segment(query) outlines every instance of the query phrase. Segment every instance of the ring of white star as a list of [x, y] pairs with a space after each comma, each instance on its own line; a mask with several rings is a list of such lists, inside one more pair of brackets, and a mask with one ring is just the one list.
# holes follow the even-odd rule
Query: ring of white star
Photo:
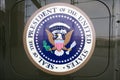
[[[69, 17], [64, 15], [54, 15], [56, 16], [53, 15], [43, 21], [41, 23], [38, 29], [37, 30], [35, 39], [36, 43], [37, 46], [35, 46], [39, 49], [37, 50], [42, 54], [40, 55], [44, 55], [42, 56], [47, 59], [49, 61], [57, 63], [63, 63], [69, 61], [70, 61], [76, 57], [79, 53], [81, 51], [84, 39], [83, 35], [84, 35], [82, 30], [81, 29], [79, 25], [76, 21]], [[61, 18], [59, 17], [64, 18], [65, 18], [71, 21], [75, 24], [77, 24], [75, 25], [79, 27], [78, 28], [81, 34], [81, 43], [79, 48], [75, 54], [73, 55], [75, 56], [73, 56], [68, 59], [60, 61], [61, 60], [55, 60], [51, 59], [48, 57], [43, 53], [42, 52], [38, 44], [38, 34], [40, 30], [40, 29], [44, 24], [45, 23], [50, 20], [54, 18], [59, 18], [57, 17]]]

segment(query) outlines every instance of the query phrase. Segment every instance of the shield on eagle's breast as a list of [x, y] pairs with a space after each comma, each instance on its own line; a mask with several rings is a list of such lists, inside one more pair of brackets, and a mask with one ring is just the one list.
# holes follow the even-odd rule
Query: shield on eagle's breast
[[60, 51], [61, 51], [64, 46], [64, 40], [57, 40], [53, 41], [55, 42], [55, 46], [59, 52]]

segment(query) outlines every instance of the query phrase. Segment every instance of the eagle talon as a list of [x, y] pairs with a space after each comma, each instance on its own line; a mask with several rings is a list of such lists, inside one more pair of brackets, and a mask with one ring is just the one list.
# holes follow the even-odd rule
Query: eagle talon
[[52, 51], [51, 47], [48, 51]]
[[51, 51], [49, 52], [53, 53], [51, 48], [47, 51]]
[[69, 53], [72, 49], [70, 48], [68, 48]]

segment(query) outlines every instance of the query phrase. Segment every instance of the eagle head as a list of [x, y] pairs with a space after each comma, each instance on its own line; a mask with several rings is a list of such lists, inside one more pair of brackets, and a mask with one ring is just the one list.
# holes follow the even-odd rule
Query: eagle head
[[63, 40], [62, 35], [61, 33], [57, 33], [57, 38], [55, 39], [62, 40]]

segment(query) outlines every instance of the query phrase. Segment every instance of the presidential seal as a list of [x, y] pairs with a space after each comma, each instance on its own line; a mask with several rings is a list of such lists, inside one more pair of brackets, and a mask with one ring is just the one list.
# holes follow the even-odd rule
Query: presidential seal
[[35, 66], [41, 70], [51, 74], [58, 75], [63, 75], [72, 73], [83, 67], [89, 60], [93, 53], [94, 48], [95, 44], [95, 32], [92, 24], [90, 20], [84, 12], [78, 8], [72, 5], [64, 3], [52, 3], [54, 4], [50, 4], [39, 9], [31, 16], [26, 25], [24, 31], [24, 35], [23, 39], [25, 51], [26, 51], [27, 55], [31, 61]]

